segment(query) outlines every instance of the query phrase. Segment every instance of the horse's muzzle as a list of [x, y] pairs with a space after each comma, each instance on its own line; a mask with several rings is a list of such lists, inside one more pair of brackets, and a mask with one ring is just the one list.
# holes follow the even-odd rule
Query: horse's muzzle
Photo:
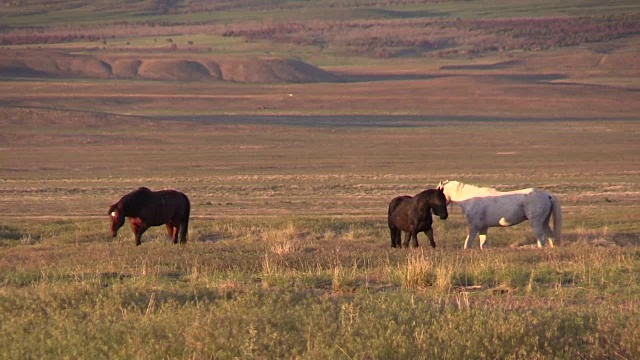
[[448, 214], [446, 215], [440, 215], [440, 219], [442, 220], [446, 220], [448, 218]]

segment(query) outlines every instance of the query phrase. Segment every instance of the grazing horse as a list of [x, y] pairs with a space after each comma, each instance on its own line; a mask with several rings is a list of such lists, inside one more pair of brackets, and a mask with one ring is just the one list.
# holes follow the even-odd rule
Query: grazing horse
[[[561, 238], [562, 214], [560, 203], [556, 196], [541, 190], [533, 188], [504, 192], [499, 191], [493, 188], [479, 187], [455, 181], [442, 181], [438, 186], [444, 193], [448, 203], [453, 202], [459, 205], [466, 217], [469, 225], [469, 231], [464, 244], [465, 249], [469, 248], [479, 233], [481, 250], [487, 245], [487, 232], [489, 227], [505, 227], [515, 225], [524, 221], [529, 220], [536, 237], [538, 248], [548, 243], [550, 247], [554, 247], [554, 241], [559, 244]], [[553, 215], [553, 232], [548, 222]]]
[[436, 245], [433, 237], [432, 222], [433, 222], [431, 212], [439, 217], [443, 220], [447, 219], [448, 215], [446, 199], [443, 192], [437, 189], [430, 189], [422, 192], [413, 197], [409, 196], [399, 196], [395, 198], [390, 202], [388, 210], [388, 224], [390, 231], [391, 243], [391, 247], [400, 247], [401, 237], [401, 231], [406, 231], [404, 247], [408, 247], [410, 238], [412, 238], [414, 247], [418, 247], [417, 233], [424, 232], [427, 236], [433, 249]]
[[178, 241], [178, 230], [180, 234], [180, 243], [186, 244], [190, 211], [190, 202], [186, 195], [180, 192], [173, 190], [152, 191], [144, 186], [136, 190], [125, 195], [117, 202], [109, 207], [109, 213], [111, 220], [111, 232], [113, 237], [117, 237], [117, 232], [123, 225], [127, 216], [130, 220], [131, 226], [135, 236], [135, 242], [138, 247], [141, 243], [141, 236], [150, 226], [159, 226], [165, 224], [169, 235], [175, 245]]

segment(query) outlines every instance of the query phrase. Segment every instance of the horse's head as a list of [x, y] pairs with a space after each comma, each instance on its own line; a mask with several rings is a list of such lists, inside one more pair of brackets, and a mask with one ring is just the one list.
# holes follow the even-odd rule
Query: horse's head
[[111, 222], [111, 226], [110, 226], [112, 237], [116, 237], [118, 231], [123, 225], [125, 221], [125, 217], [121, 202], [112, 205], [109, 209], [108, 213], [110, 217]]
[[446, 220], [448, 218], [447, 199], [443, 190], [439, 186], [435, 193], [435, 197], [431, 205], [432, 213], [437, 216], [442, 220]]

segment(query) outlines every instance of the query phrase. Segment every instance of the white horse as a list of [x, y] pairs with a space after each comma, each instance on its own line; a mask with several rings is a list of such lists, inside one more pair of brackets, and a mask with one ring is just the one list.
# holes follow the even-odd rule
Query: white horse
[[[452, 202], [458, 204], [465, 215], [469, 224], [469, 231], [464, 244], [465, 249], [469, 248], [479, 233], [481, 250], [487, 245], [487, 231], [489, 227], [508, 226], [519, 224], [525, 220], [529, 220], [536, 236], [538, 248], [544, 246], [547, 241], [552, 248], [555, 240], [559, 244], [561, 236], [562, 218], [561, 206], [556, 196], [541, 190], [533, 188], [504, 192], [499, 191], [493, 188], [479, 187], [455, 181], [441, 181], [437, 188], [444, 192], [448, 203]], [[553, 214], [553, 232], [549, 225], [549, 220]]]

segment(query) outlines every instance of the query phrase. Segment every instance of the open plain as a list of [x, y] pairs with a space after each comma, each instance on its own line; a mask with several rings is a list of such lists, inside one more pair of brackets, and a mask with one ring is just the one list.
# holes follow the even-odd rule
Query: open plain
[[[371, 9], [341, 1], [322, 1], [326, 7], [294, 1], [292, 9], [246, 1], [247, 10], [230, 2], [106, 2], [102, 23], [84, 25], [96, 10], [90, 3], [53, 1], [46, 12], [37, 0], [19, 8], [5, 7], [0, 13], [7, 24], [0, 37], [0, 215], [0, 358], [388, 359], [436, 358], [547, 359], [631, 359], [640, 357], [640, 71], [637, 60], [640, 38], [632, 26], [640, 11], [633, 2], [610, 5], [594, 1], [592, 7], [609, 15], [590, 19], [574, 1], [558, 7], [547, 1], [529, 15], [554, 26], [558, 16], [594, 23], [595, 30], [608, 20], [621, 24], [608, 37], [559, 46], [502, 40], [502, 51], [493, 50], [479, 32], [485, 18], [525, 31], [504, 19], [526, 11], [514, 1], [502, 1], [502, 10], [481, 1], [437, 3], [372, 1]], [[434, 220], [435, 250], [421, 234], [419, 249], [391, 249], [386, 217], [388, 202], [397, 195], [417, 193], [446, 179], [509, 190], [534, 186], [556, 194], [563, 205], [563, 239], [557, 248], [537, 249], [529, 224], [489, 229], [489, 250], [462, 250], [467, 220], [454, 204], [446, 221]], [[171, 245], [162, 227], [148, 230], [138, 248], [127, 225], [111, 239], [107, 208], [126, 193], [139, 187], [180, 189], [190, 197], [193, 208], [187, 245]], [[408, 15], [459, 19], [453, 31], [448, 22], [428, 25], [451, 32], [446, 44], [431, 39], [429, 51], [414, 44], [375, 43], [393, 29], [415, 28]], [[362, 49], [359, 34], [343, 31], [341, 38], [315, 16], [335, 17], [354, 32], [360, 27], [385, 29]], [[305, 60], [314, 67], [254, 58], [267, 50]], [[316, 35], [317, 43], [286, 36], [289, 16], [300, 20], [298, 31]], [[113, 76], [116, 62], [125, 58], [135, 71], [124, 77]], [[30, 27], [51, 22], [46, 42]], [[228, 15], [231, 26], [208, 18], [213, 10]], [[205, 81], [192, 76], [204, 67], [209, 75]], [[121, 23], [133, 13], [141, 23]], [[211, 51], [225, 60], [215, 62], [207, 60]], [[157, 72], [139, 70], [145, 61]]]

